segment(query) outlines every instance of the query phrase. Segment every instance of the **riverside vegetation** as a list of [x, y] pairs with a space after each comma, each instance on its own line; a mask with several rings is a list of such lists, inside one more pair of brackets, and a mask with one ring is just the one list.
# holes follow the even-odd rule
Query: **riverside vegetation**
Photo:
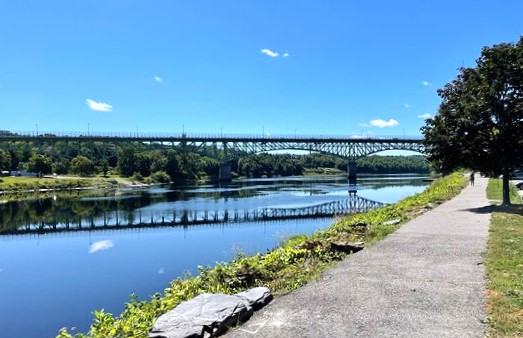
[[[6, 141], [0, 144], [0, 171], [16, 171], [25, 170], [42, 175], [54, 173], [58, 175], [89, 177], [96, 175], [107, 176], [108, 173], [117, 174], [135, 181], [147, 183], [167, 183], [171, 181], [211, 179], [218, 176], [220, 164], [226, 162], [230, 164], [233, 177], [268, 177], [301, 175], [309, 173], [325, 173], [324, 168], [338, 172], [347, 170], [347, 159], [325, 154], [298, 155], [294, 154], [255, 154], [229, 149], [225, 155], [224, 150], [209, 146], [196, 147], [192, 146], [168, 146], [135, 142], [126, 142], [118, 146], [99, 142], [81, 142], [70, 144], [60, 141], [40, 140], [40, 142], [28, 141]], [[357, 160], [358, 173], [429, 173], [429, 166], [424, 156], [368, 156]], [[0, 190], [4, 188], [0, 181]]]
[[[327, 229], [308, 236], [304, 235], [292, 237], [270, 252], [251, 256], [239, 255], [230, 262], [217, 263], [214, 267], [199, 267], [200, 274], [196, 276], [187, 276], [174, 280], [165, 290], [163, 295], [158, 293], [154, 295], [147, 301], [139, 300], [137, 296], [132, 295], [123, 312], [117, 316], [102, 310], [94, 311], [94, 320], [88, 333], [78, 333], [63, 327], [57, 338], [71, 338], [146, 337], [156, 319], [183, 301], [193, 298], [203, 292], [233, 294], [255, 286], [266, 286], [276, 295], [285, 294], [319, 277], [324, 270], [348, 254], [334, 249], [332, 243], [345, 242], [364, 242], [366, 246], [378, 241], [394, 231], [403, 223], [425, 211], [457, 195], [467, 183], [461, 174], [453, 174], [437, 180], [423, 192], [406, 198], [395, 204], [363, 213], [340, 217]], [[399, 222], [388, 222], [392, 220]]]
[[[493, 206], [486, 262], [488, 281], [487, 294], [488, 322], [489, 326], [488, 333], [489, 337], [523, 337], [523, 205], [515, 187], [511, 186], [510, 196], [512, 205], [508, 206]], [[502, 184], [500, 179], [490, 179], [487, 191], [487, 198], [500, 202], [502, 198]]]

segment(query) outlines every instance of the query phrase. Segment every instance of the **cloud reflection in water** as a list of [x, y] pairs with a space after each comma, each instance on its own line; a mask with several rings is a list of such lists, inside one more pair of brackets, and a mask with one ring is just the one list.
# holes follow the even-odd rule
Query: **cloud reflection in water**
[[101, 251], [107, 250], [113, 247], [114, 245], [113, 241], [109, 240], [101, 240], [103, 241], [98, 241], [91, 244], [89, 248], [89, 252], [90, 254], [95, 253]]

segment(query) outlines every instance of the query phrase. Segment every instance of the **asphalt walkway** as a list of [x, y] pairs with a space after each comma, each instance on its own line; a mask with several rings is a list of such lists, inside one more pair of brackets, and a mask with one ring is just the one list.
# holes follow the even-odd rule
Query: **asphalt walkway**
[[486, 329], [485, 296], [485, 268], [483, 263], [490, 219], [489, 205], [485, 191], [488, 179], [477, 176], [475, 186], [468, 186], [455, 198], [405, 224], [398, 230], [382, 241], [342, 261], [327, 271], [319, 281], [311, 283], [287, 295], [277, 298], [241, 326], [228, 332], [225, 337], [432, 337], [483, 337]]

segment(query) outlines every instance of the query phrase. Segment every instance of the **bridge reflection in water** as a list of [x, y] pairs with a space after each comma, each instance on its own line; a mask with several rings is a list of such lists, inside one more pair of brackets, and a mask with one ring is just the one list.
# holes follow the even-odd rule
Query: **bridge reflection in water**
[[131, 212], [125, 211], [106, 211], [101, 214], [85, 217], [73, 216], [69, 218], [60, 217], [60, 221], [46, 220], [29, 221], [11, 225], [1, 232], [2, 235], [35, 234], [66, 232], [136, 228], [143, 228], [167, 226], [191, 226], [221, 224], [232, 223], [263, 222], [283, 220], [320, 218], [364, 212], [373, 209], [385, 206], [388, 204], [371, 200], [350, 194], [348, 198], [316, 205], [303, 207], [274, 207], [249, 210], [228, 210], [212, 211], [208, 210], [200, 211], [196, 210], [172, 212], [144, 212], [137, 210]]

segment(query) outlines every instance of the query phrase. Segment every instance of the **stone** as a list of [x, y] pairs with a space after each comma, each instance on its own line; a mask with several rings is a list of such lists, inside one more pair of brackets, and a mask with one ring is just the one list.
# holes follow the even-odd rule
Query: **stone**
[[239, 293], [235, 295], [242, 298], [247, 302], [248, 306], [252, 307], [254, 310], [258, 310], [267, 304], [274, 298], [267, 287], [256, 287]]
[[332, 250], [348, 253], [355, 253], [364, 249], [364, 242], [330, 242]]
[[384, 222], [383, 221], [383, 225], [395, 225], [401, 222], [401, 219], [395, 219], [393, 220], [388, 221]]
[[249, 318], [252, 314], [254, 309], [259, 309], [268, 303], [273, 298], [268, 288], [262, 287], [257, 287], [234, 295], [216, 294], [202, 294], [190, 300], [181, 303], [175, 308], [158, 318], [149, 334], [149, 338], [188, 338], [215, 337], [223, 333], [230, 327], [235, 326]]

